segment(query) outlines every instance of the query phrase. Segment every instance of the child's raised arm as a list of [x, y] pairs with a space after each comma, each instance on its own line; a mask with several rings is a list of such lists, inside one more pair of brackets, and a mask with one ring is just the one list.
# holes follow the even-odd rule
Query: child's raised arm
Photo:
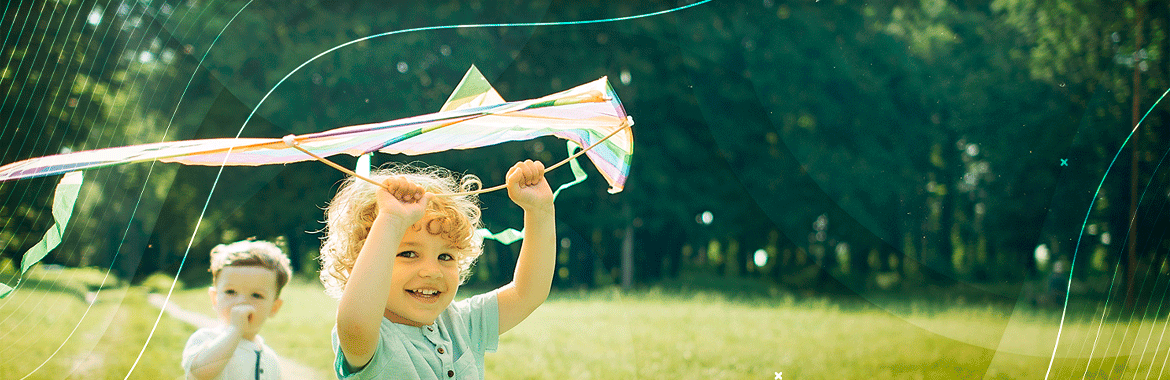
[[251, 305], [237, 305], [231, 308], [230, 315], [231, 319], [223, 334], [201, 343], [195, 348], [196, 352], [191, 356], [187, 365], [188, 374], [193, 378], [198, 380], [215, 378], [221, 374], [232, 357], [243, 335], [242, 330], [252, 322], [251, 314], [256, 311]]
[[497, 297], [499, 308], [499, 333], [504, 333], [519, 323], [547, 299], [550, 289], [555, 265], [556, 251], [555, 214], [551, 189], [544, 177], [545, 168], [542, 163], [526, 160], [515, 165], [509, 170], [506, 180], [509, 197], [524, 210], [524, 238], [512, 282], [502, 288]]
[[433, 194], [424, 192], [423, 188], [400, 177], [385, 180], [384, 184], [390, 191], [381, 188], [377, 192], [377, 203], [378, 211], [368, 236], [355, 262], [339, 303], [336, 321], [340, 346], [348, 365], [355, 370], [365, 367], [372, 357], [378, 344], [379, 332], [391, 286], [391, 270], [401, 241], [408, 228], [424, 216], [426, 205]]

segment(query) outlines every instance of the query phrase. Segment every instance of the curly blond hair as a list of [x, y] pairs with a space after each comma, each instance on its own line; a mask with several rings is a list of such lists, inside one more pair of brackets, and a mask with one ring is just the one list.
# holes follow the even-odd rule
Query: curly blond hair
[[210, 253], [211, 259], [209, 269], [213, 276], [213, 284], [217, 281], [220, 273], [224, 267], [258, 267], [272, 270], [276, 275], [276, 298], [278, 298], [283, 288], [288, 282], [291, 275], [290, 261], [286, 254], [275, 244], [271, 242], [251, 238], [229, 244], [220, 244], [213, 248]]
[[[372, 224], [377, 214], [376, 187], [372, 184], [351, 176], [342, 183], [337, 193], [325, 209], [326, 219], [320, 258], [322, 268], [320, 276], [327, 295], [340, 299], [359, 253], [371, 229]], [[426, 208], [426, 214], [423, 219], [428, 221], [425, 226], [427, 232], [444, 238], [453, 244], [458, 251], [459, 279], [461, 285], [469, 276], [472, 267], [482, 252], [482, 239], [474, 231], [482, 226], [481, 213], [478, 197], [473, 195], [432, 197]], [[388, 178], [401, 176], [435, 194], [447, 194], [473, 190], [482, 184], [473, 174], [460, 177], [450, 171], [440, 167], [409, 164], [393, 164], [388, 167], [372, 172], [369, 177], [379, 184]]]

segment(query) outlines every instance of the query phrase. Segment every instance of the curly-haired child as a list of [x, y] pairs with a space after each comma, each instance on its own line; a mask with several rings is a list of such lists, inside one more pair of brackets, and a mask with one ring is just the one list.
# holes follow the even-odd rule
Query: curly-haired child
[[526, 161], [515, 164], [505, 176], [509, 197], [524, 210], [524, 239], [512, 282], [496, 290], [452, 303], [456, 293], [482, 249], [482, 241], [473, 234], [481, 222], [477, 197], [473, 195], [450, 195], [467, 189], [467, 177], [461, 181], [446, 169], [403, 165], [373, 173], [371, 177], [385, 188], [351, 178], [342, 185], [326, 210], [326, 233], [322, 249], [322, 280], [329, 294], [340, 299], [333, 336], [335, 374], [340, 378], [381, 379], [479, 379], [484, 375], [484, 352], [496, 350], [499, 335], [514, 327], [545, 301], [549, 293], [555, 264], [555, 218], [552, 194], [540, 162]]

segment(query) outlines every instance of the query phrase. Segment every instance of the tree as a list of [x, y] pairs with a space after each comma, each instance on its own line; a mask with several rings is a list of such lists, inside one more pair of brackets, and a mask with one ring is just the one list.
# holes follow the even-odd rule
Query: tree
[[[1061, 88], [1061, 93], [1072, 101], [1088, 109], [1084, 118], [1104, 127], [1088, 130], [1092, 135], [1086, 139], [1094, 146], [1077, 147], [1099, 170], [1090, 192], [1095, 193], [1095, 186], [1106, 173], [1104, 169], [1110, 165], [1144, 110], [1168, 86], [1165, 56], [1170, 43], [1165, 33], [1170, 29], [1170, 11], [1163, 3], [1139, 0], [1130, 2], [1106, 3], [1085, 1], [1065, 2], [1029, 2], [1000, 0], [992, 3], [993, 8], [1005, 15], [1006, 24], [1019, 30], [1032, 53], [1017, 58], [1029, 67], [1033, 78]], [[1137, 256], [1137, 243], [1160, 231], [1141, 218], [1143, 205], [1138, 205], [1139, 185], [1154, 181], [1155, 158], [1145, 147], [1162, 145], [1165, 138], [1157, 128], [1149, 128], [1165, 119], [1165, 110], [1152, 114], [1145, 127], [1138, 130], [1126, 145], [1130, 153], [1119, 159], [1108, 174], [1100, 202], [1112, 204], [1130, 204], [1130, 208], [1112, 206], [1107, 214], [1095, 212], [1090, 221], [1109, 225], [1107, 229], [1130, 244], [1126, 253], [1116, 253], [1114, 261], [1125, 268], [1127, 301], [1132, 307], [1136, 270], [1144, 260], [1153, 267], [1160, 259], [1156, 245], [1140, 248], [1155, 254]], [[1090, 253], [1100, 243], [1093, 237], [1085, 246]], [[1109, 180], [1128, 176], [1129, 181]], [[1077, 226], [1065, 231], [1080, 231]], [[1093, 94], [1091, 99], [1081, 94]]]
[[[147, 33], [139, 29], [144, 15], [143, 9], [123, 10], [96, 2], [65, 3], [40, 1], [10, 3], [4, 16], [5, 37], [0, 59], [4, 66], [0, 80], [3, 85], [4, 99], [0, 112], [4, 125], [0, 131], [0, 140], [5, 141], [2, 162], [7, 163], [38, 156], [102, 146], [111, 136], [103, 127], [111, 125], [125, 124], [137, 116], [123, 111], [123, 107], [136, 101], [140, 84], [128, 79], [136, 73], [127, 63], [142, 48], [142, 37]], [[43, 178], [0, 184], [5, 202], [0, 207], [6, 219], [0, 238], [3, 242], [2, 257], [18, 261], [20, 253], [33, 245], [53, 222], [50, 213], [51, 190], [57, 178]], [[48, 261], [77, 263], [77, 254], [51, 256]], [[92, 197], [93, 193], [83, 193], [82, 202]], [[118, 131], [133, 134], [139, 131]]]

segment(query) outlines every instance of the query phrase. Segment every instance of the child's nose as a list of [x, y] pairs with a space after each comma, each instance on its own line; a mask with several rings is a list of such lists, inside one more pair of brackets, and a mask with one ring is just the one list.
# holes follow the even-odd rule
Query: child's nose
[[442, 278], [442, 272], [438, 263], [433, 263], [431, 264], [425, 265], [420, 269], [419, 274], [421, 277]]

